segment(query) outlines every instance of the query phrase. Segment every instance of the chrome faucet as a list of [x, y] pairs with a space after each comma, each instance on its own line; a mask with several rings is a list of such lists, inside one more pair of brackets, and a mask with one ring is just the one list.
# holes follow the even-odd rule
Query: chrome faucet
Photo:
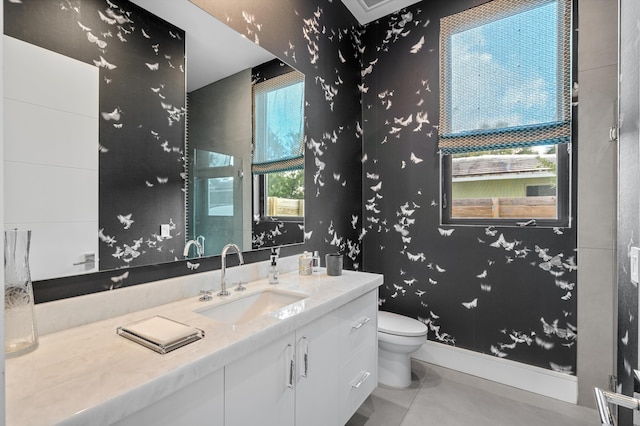
[[241, 266], [244, 262], [242, 254], [239, 248], [236, 244], [231, 243], [224, 246], [222, 250], [221, 257], [221, 291], [216, 295], [221, 296], [227, 296], [230, 294], [226, 287], [226, 256], [229, 249], [234, 249], [238, 255], [239, 263]]
[[195, 240], [189, 240], [185, 245], [185, 247], [183, 253], [184, 258], [188, 258], [190, 247], [193, 245], [197, 246], [196, 247], [196, 252], [198, 257], [202, 257], [203, 253], [203, 248], [199, 241]]
[[[616, 426], [617, 422], [611, 411], [609, 404], [613, 404], [619, 406], [635, 410], [640, 410], [640, 399], [635, 398], [610, 391], [608, 391], [595, 387], [594, 391], [596, 403], [601, 423], [604, 426]], [[635, 381], [640, 379], [640, 373], [638, 370], [634, 370]]]
[[201, 250], [201, 256], [204, 255], [205, 249], [205, 238], [203, 235], [199, 235], [196, 239], [199, 244], [200, 244]]

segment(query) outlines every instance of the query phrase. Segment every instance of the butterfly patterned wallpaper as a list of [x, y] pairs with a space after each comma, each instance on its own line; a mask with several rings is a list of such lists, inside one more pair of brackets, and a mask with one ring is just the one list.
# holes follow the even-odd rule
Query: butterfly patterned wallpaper
[[[99, 156], [99, 257], [101, 270], [170, 261], [180, 256], [184, 241], [184, 117], [185, 113], [184, 32], [126, 1], [82, 0], [5, 2], [5, 34], [96, 66], [99, 70]], [[172, 238], [164, 238], [159, 235], [161, 223], [170, 225]]]
[[575, 223], [571, 229], [440, 226], [438, 131], [439, 99], [439, 18], [476, 5], [481, 2], [460, 0], [455, 2], [422, 2], [367, 26], [361, 35], [364, 48], [360, 90], [362, 94], [364, 142], [363, 163], [363, 270], [385, 274], [385, 283], [380, 289], [380, 309], [401, 313], [419, 319], [429, 327], [429, 340], [569, 374], [576, 375], [577, 307], [577, 245]]
[[[430, 340], [570, 374], [575, 374], [577, 330], [576, 325], [577, 269], [575, 218], [572, 228], [553, 229], [478, 227], [444, 227], [439, 225], [439, 158], [437, 154], [438, 96], [438, 27], [440, 17], [474, 6], [482, 1], [462, 0], [437, 4], [422, 2], [361, 28], [339, 0], [284, 0], [264, 2], [249, 0], [192, 0], [228, 25], [306, 74], [305, 170], [306, 198], [304, 249], [325, 253], [339, 251], [345, 255], [345, 268], [383, 273], [386, 281], [380, 289], [380, 308], [418, 318], [428, 325]], [[219, 261], [202, 259], [202, 267], [177, 262], [150, 268], [131, 268], [130, 274], [101, 273], [82, 280], [87, 292], [150, 281], [173, 274], [186, 274], [219, 267]], [[178, 165], [166, 184], [150, 180], [154, 188], [167, 188], [182, 170], [181, 158], [173, 158]], [[162, 145], [171, 115], [161, 110], [153, 113], [167, 123], [158, 142]], [[89, 0], [99, 10], [111, 9], [110, 1]], [[118, 105], [122, 108], [121, 117], [128, 115], [123, 106], [115, 103], [100, 110], [112, 113]], [[151, 155], [155, 135], [149, 133], [145, 155]], [[101, 59], [93, 52], [86, 60]], [[148, 59], [130, 58], [144, 65]], [[79, 284], [68, 278], [62, 284]], [[58, 0], [59, 7], [70, 3]]]

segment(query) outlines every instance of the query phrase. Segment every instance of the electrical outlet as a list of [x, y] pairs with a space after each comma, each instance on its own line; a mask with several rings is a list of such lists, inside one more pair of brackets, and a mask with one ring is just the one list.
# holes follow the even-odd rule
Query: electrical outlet
[[630, 269], [631, 281], [637, 285], [639, 281], [639, 254], [640, 249], [637, 247], [631, 247], [630, 254]]
[[170, 225], [168, 224], [161, 224], [160, 227], [160, 236], [163, 238], [167, 238], [171, 237], [170, 230]]

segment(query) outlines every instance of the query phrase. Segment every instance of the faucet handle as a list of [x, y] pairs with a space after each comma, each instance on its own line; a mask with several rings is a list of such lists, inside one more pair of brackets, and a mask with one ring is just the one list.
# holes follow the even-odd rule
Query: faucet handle
[[208, 301], [212, 300], [212, 291], [202, 290], [200, 291], [201, 297], [200, 295], [199, 301]]
[[245, 285], [244, 287], [245, 282], [241, 281], [240, 281], [237, 286], [235, 290], [235, 291], [239, 292], [247, 290], [246, 289]]

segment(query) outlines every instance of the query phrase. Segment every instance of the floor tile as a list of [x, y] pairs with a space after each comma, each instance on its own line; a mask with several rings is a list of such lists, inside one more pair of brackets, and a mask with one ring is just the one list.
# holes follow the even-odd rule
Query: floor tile
[[367, 399], [345, 426], [397, 426], [401, 424], [403, 419], [407, 413], [408, 409], [385, 399], [378, 397], [374, 393]]
[[595, 410], [566, 403], [455, 371], [413, 360], [412, 365], [412, 385], [406, 389], [395, 389], [382, 385], [378, 386], [347, 424], [347, 426], [485, 426], [539, 426], [594, 426], [599, 425], [597, 414]]
[[408, 409], [413, 402], [427, 376], [430, 367], [426, 364], [418, 361], [412, 360], [412, 383], [408, 388], [400, 389], [390, 387], [380, 384], [375, 391], [375, 395], [381, 398], [392, 402]]

